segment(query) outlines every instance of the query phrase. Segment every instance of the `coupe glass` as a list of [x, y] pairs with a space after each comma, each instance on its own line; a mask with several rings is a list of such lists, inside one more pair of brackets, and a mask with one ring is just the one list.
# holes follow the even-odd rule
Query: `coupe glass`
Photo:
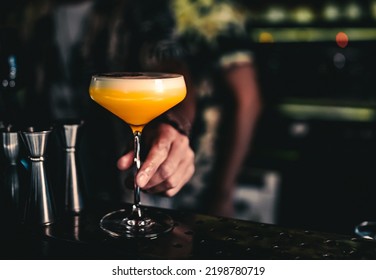
[[[99, 104], [123, 120], [131, 127], [134, 137], [134, 168], [138, 171], [141, 165], [140, 156], [140, 144], [141, 134], [146, 124], [183, 100], [186, 94], [186, 88], [184, 77], [178, 74], [164, 73], [150, 73], [144, 72], [138, 73], [128, 72], [122, 73], [106, 73], [92, 76], [89, 92], [92, 99]], [[163, 233], [170, 231], [173, 227], [173, 220], [167, 215], [158, 211], [152, 210], [140, 205], [140, 188], [134, 179], [134, 201], [131, 209], [123, 209], [109, 213], [102, 218], [100, 222], [100, 227], [106, 232], [112, 236], [119, 237], [141, 237], [154, 238]]]

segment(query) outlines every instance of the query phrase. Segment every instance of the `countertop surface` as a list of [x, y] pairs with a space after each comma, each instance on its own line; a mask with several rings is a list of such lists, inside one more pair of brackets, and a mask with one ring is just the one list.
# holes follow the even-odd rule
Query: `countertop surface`
[[[21, 225], [3, 224], [1, 235], [1, 246], [0, 255], [2, 259], [261, 259], [265, 260], [300, 259], [376, 259], [376, 242], [342, 234], [312, 231], [304, 229], [288, 228], [275, 225], [259, 223], [171, 210], [160, 210], [168, 213], [176, 222], [173, 230], [155, 239], [149, 239], [141, 238], [137, 239], [117, 238], [110, 237], [100, 229], [99, 222], [102, 216], [113, 209], [97, 207], [79, 215], [62, 217], [54, 223], [48, 226], [30, 228]], [[150, 209], [156, 212], [160, 209]]]

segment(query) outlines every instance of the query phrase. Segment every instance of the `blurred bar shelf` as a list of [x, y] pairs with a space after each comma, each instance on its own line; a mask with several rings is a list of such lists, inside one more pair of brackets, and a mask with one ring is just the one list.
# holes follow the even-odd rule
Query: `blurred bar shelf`
[[[376, 27], [355, 27], [351, 26], [347, 27], [313, 27], [307, 26], [309, 27], [263, 27], [253, 28], [250, 35], [253, 41], [263, 43], [262, 36], [269, 35], [272, 40], [272, 43], [280, 43], [303, 42], [335, 42], [336, 36], [339, 32], [344, 32], [349, 37], [349, 42], [370, 41], [376, 41]], [[264, 43], [271, 43], [269, 40]]]
[[340, 121], [363, 122], [372, 122], [376, 121], [376, 104], [362, 102], [331, 100], [318, 99], [312, 100], [307, 99], [303, 100], [295, 99], [282, 101], [277, 107], [279, 112], [283, 115], [292, 119], [301, 120], [319, 120]]

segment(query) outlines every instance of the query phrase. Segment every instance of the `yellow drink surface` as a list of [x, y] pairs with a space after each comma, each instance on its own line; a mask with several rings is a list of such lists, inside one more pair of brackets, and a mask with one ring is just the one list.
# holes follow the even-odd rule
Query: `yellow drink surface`
[[132, 84], [130, 83], [127, 87], [127, 82], [111, 84], [111, 80], [105, 83], [92, 83], [89, 90], [91, 98], [96, 102], [119, 117], [131, 126], [132, 130], [141, 132], [144, 126], [152, 120], [171, 108], [183, 100], [186, 94], [185, 82], [175, 83], [171, 86], [167, 83], [169, 79], [163, 79], [158, 83], [150, 83], [150, 79], [147, 80], [151, 86], [145, 85], [140, 78]]

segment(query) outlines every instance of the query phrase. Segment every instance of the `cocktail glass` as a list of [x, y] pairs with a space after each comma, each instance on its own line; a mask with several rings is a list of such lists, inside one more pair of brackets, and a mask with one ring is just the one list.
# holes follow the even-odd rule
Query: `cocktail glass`
[[[89, 92], [92, 99], [99, 104], [123, 120], [131, 127], [134, 137], [134, 166], [137, 172], [141, 166], [140, 153], [140, 144], [141, 134], [146, 124], [176, 105], [184, 99], [186, 94], [186, 88], [184, 77], [178, 74], [162, 73], [150, 73], [144, 72], [140, 73], [127, 72], [123, 73], [106, 73], [92, 76]], [[109, 213], [102, 218], [100, 222], [100, 227], [106, 232], [112, 236], [119, 237], [141, 237], [154, 238], [163, 233], [170, 231], [173, 227], [173, 220], [167, 215], [159, 211], [152, 211], [146, 207], [140, 205], [140, 188], [134, 179], [134, 201], [131, 209], [122, 209]]]

